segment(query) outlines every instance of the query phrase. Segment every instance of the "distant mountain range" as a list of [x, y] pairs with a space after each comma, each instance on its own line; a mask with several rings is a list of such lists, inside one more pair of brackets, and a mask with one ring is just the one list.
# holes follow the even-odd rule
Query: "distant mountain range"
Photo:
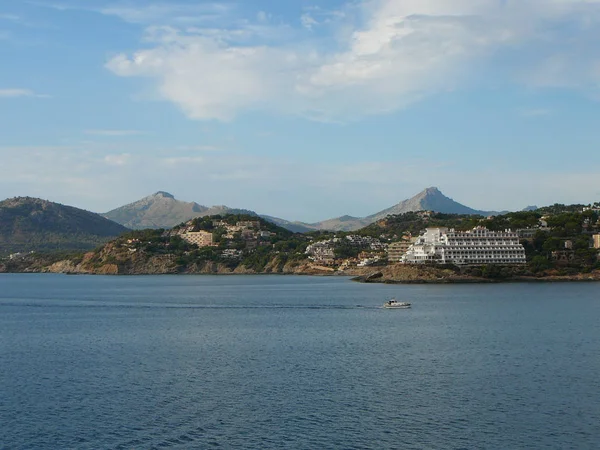
[[[102, 215], [129, 228], [137, 229], [148, 228], [170, 228], [181, 223], [194, 218], [222, 214], [247, 214], [259, 216], [256, 212], [244, 209], [231, 208], [226, 206], [219, 206], [207, 207], [194, 202], [185, 202], [175, 199], [173, 195], [160, 191], [133, 203], [120, 207]], [[389, 215], [424, 210], [453, 214], [493, 215], [499, 212], [476, 210], [461, 204], [447, 197], [437, 188], [433, 187], [426, 189], [415, 196], [377, 213], [363, 218], [344, 216], [315, 223], [307, 223], [295, 221], [291, 221], [271, 216], [259, 215], [263, 218], [291, 231], [298, 232], [305, 232], [318, 230], [349, 231], [357, 230], [377, 221]]]
[[34, 251], [75, 250], [90, 250], [129, 230], [123, 226], [92, 212], [35, 198], [25, 197], [18, 197], [5, 200], [0, 202], [0, 254]]

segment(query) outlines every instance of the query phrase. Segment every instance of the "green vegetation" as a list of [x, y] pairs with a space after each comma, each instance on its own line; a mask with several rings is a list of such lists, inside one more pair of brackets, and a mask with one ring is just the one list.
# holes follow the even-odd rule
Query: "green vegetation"
[[39, 199], [25, 197], [9, 199], [0, 202], [0, 256], [12, 253], [33, 251], [40, 252], [90, 250], [106, 242], [127, 231], [125, 227], [111, 221], [93, 213], [76, 208], [62, 205]]
[[[233, 269], [240, 265], [260, 273], [270, 264], [280, 266], [292, 261], [299, 261], [305, 259], [304, 251], [308, 242], [306, 236], [293, 233], [255, 216], [242, 214], [227, 215], [197, 218], [179, 225], [171, 230], [154, 230], [150, 229], [134, 231], [125, 234], [110, 244], [110, 254], [116, 257], [110, 263], [126, 265], [128, 260], [135, 258], [146, 260], [151, 257], [162, 256], [171, 256], [180, 272], [209, 263], [216, 263]], [[213, 233], [213, 246], [202, 247], [186, 242], [179, 234], [184, 228], [188, 231], [205, 231]], [[96, 250], [95, 254], [90, 263], [96, 265], [109, 263], [105, 246]], [[235, 226], [240, 222], [258, 223], [259, 227], [249, 226], [245, 235], [240, 231], [229, 233], [226, 225]]]

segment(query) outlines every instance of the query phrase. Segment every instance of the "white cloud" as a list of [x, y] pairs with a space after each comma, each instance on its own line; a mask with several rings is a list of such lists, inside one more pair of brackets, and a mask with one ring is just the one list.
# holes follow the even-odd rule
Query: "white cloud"
[[131, 155], [127, 153], [123, 153], [125, 154], [111, 154], [104, 157], [104, 162], [109, 165], [114, 166], [123, 166], [127, 164], [131, 158]]
[[317, 6], [304, 7], [304, 12], [299, 19], [302, 26], [310, 30], [312, 30], [318, 26], [328, 25], [346, 17], [346, 13], [342, 10], [327, 10]]
[[0, 14], [0, 20], [5, 20], [13, 22], [16, 22], [20, 20], [20, 17], [16, 15], [12, 14]]
[[545, 117], [550, 116], [554, 114], [554, 111], [552, 109], [544, 108], [531, 108], [527, 109], [523, 109], [520, 111], [520, 115], [527, 118], [534, 118]]
[[168, 29], [161, 39], [159, 46], [153, 49], [141, 51], [130, 58], [125, 55], [116, 56], [108, 64], [109, 69], [121, 76], [151, 76], [159, 79], [159, 92], [162, 97], [179, 104], [191, 118], [230, 120], [238, 111], [266, 106], [276, 107], [281, 95], [285, 95], [294, 89], [294, 80], [285, 74], [297, 73], [302, 68], [302, 63], [298, 57], [283, 50], [264, 46], [249, 47], [239, 46], [230, 46], [220, 41], [219, 37], [180, 34]]
[[319, 24], [316, 19], [313, 18], [311, 14], [307, 13], [304, 13], [301, 17], [301, 23], [305, 28], [310, 29]]
[[178, 150], [182, 151], [201, 152], [216, 152], [224, 150], [221, 147], [213, 145], [193, 145], [191, 146], [182, 146], [178, 147]]
[[50, 96], [45, 94], [40, 94], [36, 93], [32, 90], [28, 89], [16, 88], [9, 88], [5, 89], [0, 89], [0, 98], [14, 98], [25, 97], [46, 98], [50, 98]]
[[216, 2], [198, 3], [193, 4], [189, 3], [165, 2], [161, 3], [143, 3], [123, 5], [108, 6], [97, 10], [103, 14], [114, 16], [131, 23], [152, 24], [169, 22], [190, 23], [210, 21], [217, 19], [229, 13], [233, 7], [229, 4]]
[[98, 136], [113, 137], [117, 137], [132, 136], [144, 134], [144, 132], [137, 130], [123, 130], [101, 129], [93, 129], [89, 130], [85, 130], [85, 134]]
[[[519, 2], [506, 2], [498, 0], [364, 0], [359, 3], [359, 23], [342, 12], [329, 14], [337, 19], [331, 32], [337, 43], [336, 48], [322, 44], [323, 40], [298, 39], [293, 43], [268, 38], [265, 15], [259, 15], [260, 26], [251, 22], [226, 28], [195, 28], [191, 34], [181, 29], [153, 29], [151, 45], [131, 55], [119, 54], [109, 61], [107, 67], [119, 76], [155, 78], [160, 97], [178, 104], [190, 118], [229, 120], [241, 112], [260, 109], [308, 116], [324, 120], [345, 120], [397, 110], [433, 93], [459, 89], [468, 84], [480, 66], [502, 68], [485, 72], [502, 78], [535, 86], [556, 86], [595, 90], [600, 80], [600, 51], [595, 44], [600, 36], [600, 3], [596, 1], [574, 0], [523, 0]], [[305, 27], [311, 28], [320, 22], [314, 17], [325, 12], [309, 10], [300, 18]]]
[[202, 157], [181, 156], [172, 157], [162, 158], [161, 161], [165, 164], [170, 166], [174, 166], [185, 165], [185, 166], [202, 164], [206, 160]]

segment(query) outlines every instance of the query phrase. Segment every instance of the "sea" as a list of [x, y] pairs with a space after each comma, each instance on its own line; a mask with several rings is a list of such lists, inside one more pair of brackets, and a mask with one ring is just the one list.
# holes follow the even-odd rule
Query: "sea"
[[[360, 284], [343, 277], [258, 276], [74, 276], [43, 274], [0, 274], [0, 449], [478, 449], [600, 449], [600, 283], [440, 285], [390, 285]], [[409, 310], [383, 310], [383, 303], [392, 298], [413, 303]]]

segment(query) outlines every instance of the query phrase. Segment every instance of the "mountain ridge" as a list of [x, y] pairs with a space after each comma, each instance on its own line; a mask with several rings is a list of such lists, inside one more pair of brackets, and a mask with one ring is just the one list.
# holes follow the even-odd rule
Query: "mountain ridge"
[[235, 214], [246, 214], [258, 216], [256, 212], [245, 209], [233, 208], [224, 205], [206, 206], [197, 203], [178, 200], [171, 194], [165, 191], [159, 191], [151, 195], [101, 214], [102, 216], [133, 229], [171, 228], [177, 225], [195, 218], [214, 215]]
[[494, 211], [488, 211], [476, 210], [457, 202], [446, 196], [436, 187], [430, 187], [425, 189], [409, 199], [404, 200], [393, 206], [366, 217], [362, 218], [354, 218], [350, 216], [343, 216], [308, 225], [317, 230], [350, 231], [354, 231], [369, 225], [390, 215], [394, 215], [425, 210], [443, 213], [454, 214], [481, 215], [485, 216], [501, 214]]
[[446, 196], [436, 187], [429, 187], [412, 197], [402, 201], [391, 207], [365, 217], [342, 216], [313, 223], [307, 223], [299, 221], [291, 221], [267, 215], [262, 215], [250, 210], [245, 209], [231, 208], [224, 205], [208, 207], [194, 202], [186, 202], [179, 200], [167, 192], [161, 191], [132, 203], [122, 206], [102, 215], [132, 229], [155, 228], [169, 228], [191, 219], [211, 215], [236, 214], [247, 214], [261, 217], [294, 232], [306, 232], [322, 230], [339, 231], [354, 231], [371, 224], [389, 215], [426, 210], [444, 213], [476, 215], [496, 215], [501, 213], [493, 211], [483, 211], [474, 209], [457, 202]]

